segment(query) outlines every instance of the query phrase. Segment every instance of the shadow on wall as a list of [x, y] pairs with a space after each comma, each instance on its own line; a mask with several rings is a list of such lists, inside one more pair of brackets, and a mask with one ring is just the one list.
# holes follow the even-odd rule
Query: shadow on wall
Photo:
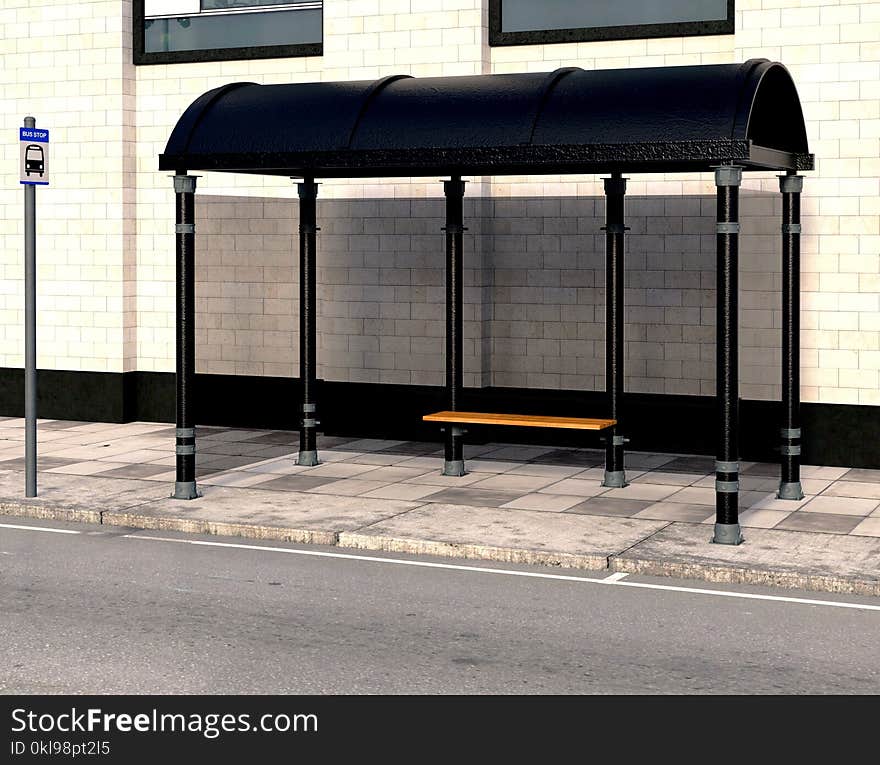
[[[598, 197], [465, 199], [465, 385], [578, 390], [604, 390], [604, 198]], [[417, 385], [444, 384], [445, 310], [444, 200], [440, 199], [318, 199], [318, 375], [326, 380]], [[298, 245], [296, 200], [201, 195], [197, 196], [197, 369], [199, 373], [292, 377], [298, 375]], [[626, 320], [627, 388], [631, 392], [714, 395], [715, 315], [715, 196], [627, 196]], [[770, 400], [779, 397], [781, 300], [779, 195], [741, 192], [740, 283], [741, 397]]]

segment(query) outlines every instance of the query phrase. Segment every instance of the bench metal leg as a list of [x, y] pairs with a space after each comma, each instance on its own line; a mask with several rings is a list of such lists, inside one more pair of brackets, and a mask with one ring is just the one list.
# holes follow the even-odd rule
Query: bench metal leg
[[627, 180], [615, 172], [612, 177], [604, 179], [606, 199], [606, 283], [606, 387], [611, 417], [619, 423], [607, 431], [606, 450], [606, 462], [603, 486], [616, 488], [627, 487], [624, 464], [624, 447], [626, 440], [621, 434], [622, 401], [624, 389], [624, 231], [624, 198]]
[[446, 476], [462, 476], [466, 474], [465, 463], [462, 456], [463, 450], [463, 441], [462, 437], [465, 431], [459, 427], [453, 426], [447, 426], [446, 431], [446, 442], [444, 452], [444, 465], [442, 474]]
[[[446, 251], [446, 388], [449, 411], [460, 410], [463, 384], [463, 342], [462, 293], [463, 269], [462, 261], [463, 239], [463, 199], [465, 184], [457, 175], [450, 180], [443, 182], [446, 199], [446, 222], [445, 229]], [[463, 429], [449, 425], [445, 432], [444, 466], [443, 475], [460, 476], [465, 474], [463, 451]]]

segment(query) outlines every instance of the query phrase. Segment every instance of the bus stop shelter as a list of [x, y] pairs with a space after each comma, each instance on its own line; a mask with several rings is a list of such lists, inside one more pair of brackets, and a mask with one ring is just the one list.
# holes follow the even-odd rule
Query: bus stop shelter
[[181, 115], [159, 160], [159, 170], [175, 172], [177, 284], [176, 498], [198, 497], [195, 476], [196, 443], [192, 404], [195, 353], [194, 204], [197, 170], [284, 176], [299, 179], [300, 373], [302, 387], [299, 465], [317, 465], [316, 331], [316, 203], [318, 178], [445, 176], [446, 218], [446, 393], [444, 474], [463, 474], [463, 432], [457, 423], [462, 395], [462, 263], [464, 175], [605, 174], [606, 310], [606, 419], [594, 421], [607, 434], [604, 486], [626, 486], [624, 464], [626, 414], [623, 410], [625, 209], [626, 173], [714, 173], [717, 200], [716, 353], [717, 443], [715, 468], [716, 514], [714, 542], [738, 545], [742, 540], [738, 514], [739, 471], [738, 290], [739, 189], [744, 171], [780, 172], [782, 281], [782, 398], [780, 499], [800, 499], [799, 320], [800, 202], [804, 170], [814, 169], [795, 83], [783, 65], [759, 58], [739, 64], [588, 71], [574, 67], [539, 73], [420, 78], [398, 75], [371, 81], [263, 85], [236, 82], [204, 93]]

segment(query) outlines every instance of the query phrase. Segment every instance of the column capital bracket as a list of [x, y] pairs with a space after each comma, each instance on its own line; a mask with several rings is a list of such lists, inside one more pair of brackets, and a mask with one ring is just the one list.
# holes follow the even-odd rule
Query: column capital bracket
[[442, 180], [445, 196], [463, 197], [465, 192], [465, 186], [468, 181], [458, 178], [454, 178], [450, 180]]
[[723, 165], [714, 168], [715, 176], [715, 186], [740, 186], [742, 182], [742, 167], [734, 165]]
[[297, 190], [299, 198], [309, 200], [317, 198], [319, 184], [317, 182], [310, 180], [305, 180], [297, 182]]
[[803, 185], [804, 177], [799, 175], [779, 175], [780, 192], [785, 193], [801, 193], [803, 189]]
[[605, 195], [617, 194], [621, 195], [625, 193], [628, 179], [618, 175], [614, 175], [608, 178], [603, 178]]
[[173, 176], [174, 189], [175, 193], [195, 193], [197, 180], [200, 176], [181, 174], [177, 174]]

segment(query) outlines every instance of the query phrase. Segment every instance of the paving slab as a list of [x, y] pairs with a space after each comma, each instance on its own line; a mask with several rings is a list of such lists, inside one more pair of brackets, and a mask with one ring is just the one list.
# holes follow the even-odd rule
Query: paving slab
[[702, 524], [673, 523], [626, 551], [611, 558], [610, 569], [619, 572], [689, 578], [728, 583], [743, 583], [833, 592], [880, 596], [880, 538], [860, 537], [771, 529], [744, 529], [745, 543], [737, 546], [709, 544], [713, 529]]
[[342, 547], [500, 561], [588, 569], [606, 568], [610, 556], [621, 552], [664, 527], [667, 522], [577, 515], [435, 503], [430, 503], [358, 530], [339, 533], [338, 544]]
[[154, 482], [135, 479], [117, 479], [42, 472], [38, 474], [38, 496], [34, 498], [24, 498], [24, 472], [13, 472], [0, 475], [0, 515], [22, 515], [35, 518], [101, 523], [101, 512], [110, 509], [118, 510], [148, 503], [168, 493], [168, 487]]
[[330, 545], [335, 544], [338, 532], [357, 529], [417, 507], [419, 503], [406, 501], [308, 494], [300, 492], [281, 492], [247, 488], [201, 485], [200, 490], [204, 496], [197, 499], [184, 501], [167, 498], [124, 510], [105, 512], [102, 517], [103, 524], [151, 529], [167, 530]]

